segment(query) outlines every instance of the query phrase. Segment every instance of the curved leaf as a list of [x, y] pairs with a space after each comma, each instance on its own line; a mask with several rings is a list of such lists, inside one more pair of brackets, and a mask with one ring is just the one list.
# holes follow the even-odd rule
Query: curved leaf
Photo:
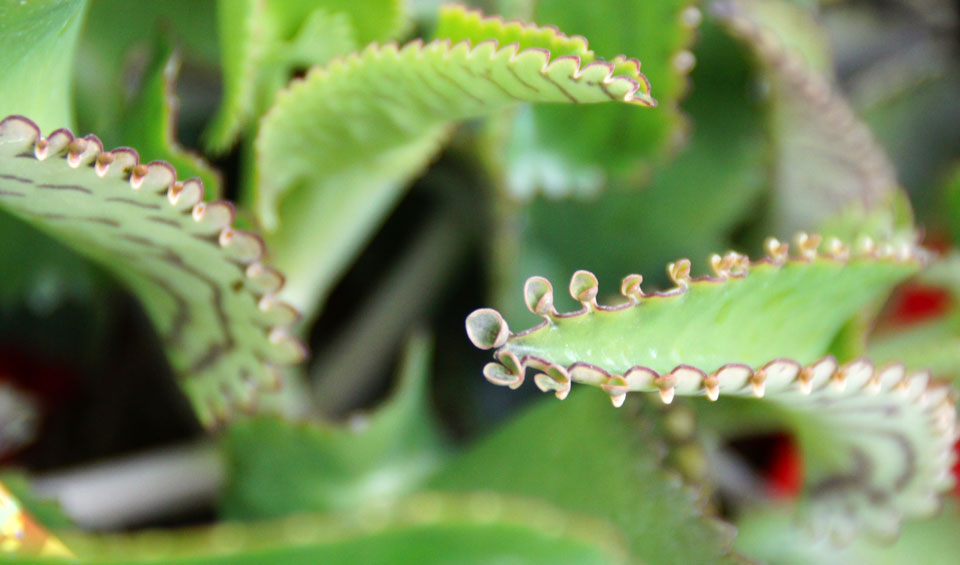
[[927, 565], [952, 565], [960, 551], [960, 538], [956, 535], [960, 525], [960, 512], [955, 501], [949, 501], [939, 516], [931, 520], [908, 523], [898, 539], [889, 544], [876, 544], [866, 540], [857, 540], [848, 546], [840, 547], [821, 542], [813, 542], [802, 529], [798, 529], [788, 509], [776, 507], [749, 511], [739, 522], [736, 547], [750, 557], [766, 563], [781, 565], [802, 565], [813, 563], [824, 565], [900, 565], [904, 563], [923, 563]]
[[665, 155], [684, 141], [689, 128], [678, 104], [687, 87], [686, 76], [697, 61], [690, 51], [702, 16], [698, 8], [687, 0], [651, 1], [594, 0], [590, 2], [535, 2], [532, 19], [591, 38], [591, 47], [600, 55], [611, 56], [622, 51], [643, 55], [643, 72], [654, 86], [661, 111], [647, 112], [620, 105], [580, 108], [560, 106], [539, 106], [529, 110], [530, 115], [515, 121], [506, 144], [506, 186], [515, 196], [528, 197], [539, 190], [554, 196], [572, 193], [592, 193], [601, 188], [606, 177], [638, 176], [644, 166], [664, 160]]
[[529, 279], [523, 291], [527, 307], [545, 320], [537, 327], [513, 335], [497, 311], [482, 308], [467, 318], [467, 332], [476, 346], [495, 349], [498, 362], [486, 365], [483, 375], [494, 384], [516, 388], [523, 383], [526, 369], [537, 371], [536, 386], [564, 398], [574, 381], [604, 388], [618, 407], [630, 391], [657, 391], [665, 403], [676, 395], [705, 395], [714, 401], [722, 394], [764, 397], [819, 424], [816, 438], [800, 438], [814, 448], [809, 471], [812, 523], [842, 540], [861, 527], [886, 536], [895, 531], [902, 516], [929, 514], [938, 507], [937, 494], [951, 485], [948, 451], [956, 437], [955, 411], [950, 387], [930, 383], [928, 373], [907, 374], [901, 364], [877, 369], [865, 358], [841, 364], [826, 351], [845, 322], [919, 267], [921, 255], [914, 249], [867, 243], [853, 253], [835, 239], [820, 254], [820, 237], [802, 234], [797, 237], [798, 255], [789, 258], [787, 246], [771, 239], [767, 246], [770, 256], [755, 263], [734, 252], [712, 258], [713, 277], [690, 279], [690, 261], [680, 260], [667, 268], [677, 288], [647, 296], [640, 290], [641, 275], [626, 276], [620, 289], [627, 301], [614, 307], [597, 305], [598, 280], [586, 270], [575, 273], [570, 284], [571, 295], [583, 305], [581, 311], [563, 314], [554, 309], [552, 286], [539, 276]]
[[264, 118], [257, 141], [259, 178], [256, 206], [258, 216], [272, 233], [268, 236], [278, 265], [290, 275], [289, 295], [294, 304], [310, 312], [399, 196], [406, 183], [420, 171], [435, 152], [453, 122], [487, 114], [525, 102], [592, 103], [616, 101], [645, 106], [653, 105], [648, 85], [636, 61], [618, 58], [610, 62], [596, 61], [583, 40], [567, 38], [555, 31], [485, 18], [456, 6], [442, 11], [440, 27], [450, 39], [370, 48], [312, 72], [281, 93], [275, 106]]
[[302, 346], [287, 334], [285, 327], [296, 319], [296, 311], [275, 298], [283, 283], [282, 275], [259, 262], [265, 249], [257, 235], [232, 228], [233, 207], [225, 202], [203, 203], [203, 185], [197, 178], [178, 183], [174, 170], [163, 161], [141, 165], [135, 151], [124, 148], [105, 153], [96, 137], [75, 138], [67, 130], [58, 130], [43, 139], [34, 123], [22, 117], [9, 117], [0, 122], [0, 206], [42, 229], [111, 270], [139, 296], [162, 337], [173, 366], [183, 377], [182, 383], [202, 421], [207, 424], [223, 418], [236, 406], [252, 407], [258, 387], [277, 385], [276, 365], [299, 361], [303, 356]]
[[73, 56], [86, 4], [85, 0], [44, 0], [25, 2], [14, 0], [2, 0], [0, 4], [0, 75], [3, 79], [0, 89], [0, 116], [15, 114], [33, 115], [44, 128], [73, 123], [72, 104], [70, 100]]
[[[896, 205], [900, 195], [896, 173], [886, 154], [834, 84], [832, 77], [832, 63], [826, 49], [826, 39], [808, 9], [782, 0], [725, 0], [714, 4], [714, 12], [733, 34], [754, 51], [769, 85], [770, 133], [775, 152], [773, 172], [772, 225], [780, 235], [814, 226], [831, 235], [847, 238], [865, 231], [864, 223], [870, 221], [873, 237], [891, 239], [897, 229], [911, 226], [910, 212], [898, 212]], [[824, 222], [840, 215], [846, 217], [837, 225], [825, 226]]]
[[295, 516], [270, 522], [247, 524], [228, 524], [177, 532], [152, 532], [99, 538], [69, 533], [63, 535], [65, 542], [87, 563], [155, 563], [304, 564], [312, 563], [339, 564], [438, 563], [449, 562], [454, 555], [456, 563], [479, 564], [500, 562], [603, 564], [624, 562], [621, 540], [610, 533], [606, 523], [560, 510], [539, 502], [487, 493], [454, 494], [424, 493], [405, 500], [394, 506], [363, 509], [344, 514]]
[[378, 0], [362, 2], [350, 2], [342, 0], [269, 0], [265, 1], [223, 0], [218, 3], [218, 10], [224, 89], [222, 105], [208, 132], [209, 144], [214, 151], [223, 151], [229, 148], [243, 129], [259, 118], [272, 102], [276, 93], [300, 70], [325, 63], [334, 56], [343, 55], [369, 42], [394, 38], [406, 24], [402, 2], [395, 0]]

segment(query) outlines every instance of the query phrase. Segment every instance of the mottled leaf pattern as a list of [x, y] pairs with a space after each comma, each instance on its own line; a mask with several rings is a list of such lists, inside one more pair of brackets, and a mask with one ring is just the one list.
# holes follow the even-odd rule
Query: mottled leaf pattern
[[303, 347], [284, 330], [298, 317], [294, 309], [275, 298], [283, 283], [283, 276], [260, 262], [265, 248], [257, 235], [232, 228], [234, 210], [228, 202], [203, 203], [203, 185], [197, 178], [179, 182], [174, 171], [166, 162], [140, 163], [136, 151], [122, 148], [105, 153], [96, 137], [75, 138], [68, 130], [58, 130], [43, 138], [34, 123], [21, 117], [10, 117], [0, 122], [0, 205], [110, 269], [140, 297], [162, 337], [170, 359], [203, 422], [209, 425], [228, 416], [236, 407], [254, 408], [258, 388], [278, 386], [277, 366], [303, 359]]

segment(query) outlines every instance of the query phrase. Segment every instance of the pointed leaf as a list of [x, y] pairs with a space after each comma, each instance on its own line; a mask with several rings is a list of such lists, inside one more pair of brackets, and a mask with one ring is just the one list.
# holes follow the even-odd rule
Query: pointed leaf
[[663, 160], [669, 150], [674, 149], [685, 139], [688, 127], [677, 103], [686, 89], [686, 75], [694, 67], [695, 58], [690, 51], [701, 16], [699, 9], [686, 0], [652, 2], [644, 0], [605, 0], [588, 2], [537, 2], [532, 14], [536, 21], [591, 38], [591, 47], [600, 55], [610, 57], [625, 51], [643, 57], [643, 71], [653, 85], [661, 108], [654, 113], [625, 106], [609, 105], [581, 109], [562, 106], [539, 106], [529, 110], [530, 115], [515, 121], [506, 146], [507, 186], [516, 196], [527, 197], [540, 189], [554, 196], [573, 192], [590, 193], [602, 188], [606, 176], [638, 175], [643, 166]]
[[[610, 63], [595, 61], [582, 39], [569, 39], [555, 31], [485, 18], [456, 6], [442, 11], [440, 28], [450, 40], [371, 47], [310, 73], [281, 94], [272, 110], [265, 116], [257, 142], [259, 179], [256, 209], [265, 226], [273, 232], [269, 237], [278, 265], [288, 269], [291, 299], [305, 310], [312, 310], [399, 196], [406, 183], [425, 166], [454, 121], [488, 114], [524, 102], [595, 103], [615, 101], [644, 106], [653, 105], [645, 78], [639, 72], [637, 62], [620, 58]], [[489, 39], [476, 44], [477, 36]], [[546, 46], [556, 47], [557, 53], [547, 50]]]
[[437, 489], [457, 491], [479, 489], [536, 497], [570, 510], [611, 521], [611, 531], [617, 531], [628, 540], [630, 562], [711, 563], [724, 562], [732, 533], [721, 524], [705, 516], [694, 496], [661, 468], [655, 454], [660, 446], [648, 431], [650, 414], [645, 409], [639, 418], [628, 418], [625, 413], [611, 410], [601, 395], [580, 391], [563, 404], [542, 402], [512, 420], [456, 460], [431, 482]]
[[297, 319], [295, 310], [275, 298], [283, 283], [282, 275], [260, 263], [265, 248], [257, 235], [232, 228], [233, 207], [227, 202], [203, 203], [203, 185], [197, 178], [178, 183], [175, 171], [163, 161], [142, 165], [135, 151], [124, 148], [105, 153], [96, 137], [75, 138], [67, 130], [58, 130], [43, 139], [34, 123], [22, 117], [9, 117], [0, 122], [0, 205], [111, 270], [139, 296], [164, 341], [170, 359], [201, 418], [207, 425], [224, 418], [237, 406], [253, 407], [258, 388], [277, 385], [276, 365], [299, 361], [303, 356], [302, 346], [287, 334], [285, 327]]
[[389, 401], [369, 417], [356, 416], [344, 427], [330, 425], [293, 424], [277, 419], [257, 419], [232, 425], [224, 442], [230, 473], [229, 485], [222, 501], [222, 512], [228, 519], [244, 519], [276, 517], [299, 512], [343, 511], [376, 501], [383, 502], [409, 493], [433, 471], [441, 460], [437, 427], [430, 417], [426, 395], [432, 349], [426, 338], [418, 335], [408, 345], [397, 391]]
[[814, 428], [816, 434], [801, 438], [812, 450], [808, 472], [811, 522], [819, 532], [844, 540], [861, 528], [884, 536], [894, 534], [902, 516], [928, 515], [938, 507], [938, 494], [952, 485], [948, 455], [956, 438], [956, 416], [951, 389], [931, 382], [928, 373], [907, 373], [902, 366], [876, 367], [864, 358], [841, 364], [826, 351], [846, 321], [920, 267], [922, 253], [910, 246], [900, 249], [868, 243], [852, 252], [837, 240], [825, 245], [821, 255], [819, 236], [797, 235], [797, 254], [790, 258], [786, 244], [768, 239], [769, 256], [755, 263], [734, 252], [712, 257], [713, 276], [692, 280], [688, 259], [669, 264], [667, 270], [677, 287], [646, 296], [634, 282], [623, 285], [625, 303], [614, 306], [597, 305], [594, 293], [572, 292], [583, 306], [578, 312], [559, 313], [550, 305], [539, 326], [514, 334], [496, 310], [479, 309], [468, 318], [467, 329], [471, 340], [480, 348], [492, 349], [505, 369], [496, 374], [491, 363], [484, 373], [499, 375], [494, 384], [506, 384], [503, 373], [513, 373], [521, 383], [529, 368], [538, 388], [564, 399], [575, 381], [603, 388], [618, 407], [630, 391], [657, 392], [665, 404], [678, 395], [703, 395], [714, 401], [725, 394], [766, 398], [803, 417], [802, 434]]

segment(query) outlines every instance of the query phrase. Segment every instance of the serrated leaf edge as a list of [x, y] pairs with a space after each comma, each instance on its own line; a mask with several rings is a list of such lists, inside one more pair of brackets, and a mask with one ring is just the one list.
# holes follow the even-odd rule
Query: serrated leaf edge
[[[214, 222], [219, 229], [214, 237], [218, 245], [231, 260], [242, 264], [244, 279], [263, 294], [251, 293], [260, 311], [286, 321], [264, 328], [265, 338], [288, 362], [268, 361], [263, 361], [275, 376], [277, 387], [281, 383], [280, 366], [299, 363], [307, 357], [307, 349], [289, 330], [300, 319], [297, 310], [277, 297], [285, 283], [283, 274], [261, 262], [267, 249], [259, 234], [234, 228], [235, 213], [233, 204], [228, 201], [203, 202], [204, 188], [202, 181], [196, 178], [178, 181], [175, 169], [164, 160], [142, 164], [135, 149], [124, 147], [105, 152], [101, 141], [94, 135], [76, 137], [69, 129], [58, 129], [43, 137], [38, 126], [27, 117], [15, 115], [0, 120], [0, 135], [6, 143], [19, 143], [23, 148], [18, 156], [44, 161], [51, 158], [61, 158], [69, 168], [89, 167], [94, 169], [97, 176], [103, 178], [115, 167], [122, 167], [122, 177], [129, 182], [131, 190], [140, 190], [145, 186], [169, 207], [177, 211], [188, 210], [191, 218], [197, 223]], [[232, 407], [251, 411], [253, 406], [238, 406], [226, 395], [225, 406], [211, 399], [205, 400], [213, 421], [204, 422], [209, 425], [225, 422]], [[244, 252], [239, 256], [230, 254], [230, 250], [244, 244], [256, 247], [255, 253]]]

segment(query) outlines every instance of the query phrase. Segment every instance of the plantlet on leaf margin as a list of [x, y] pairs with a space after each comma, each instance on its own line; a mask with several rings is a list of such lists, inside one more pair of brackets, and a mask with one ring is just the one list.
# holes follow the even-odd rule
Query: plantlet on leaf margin
[[201, 421], [209, 427], [228, 418], [236, 408], [253, 410], [260, 389], [279, 386], [281, 366], [301, 361], [306, 356], [304, 346], [288, 332], [299, 312], [276, 297], [284, 284], [284, 275], [262, 263], [265, 247], [259, 235], [233, 228], [234, 208], [228, 201], [203, 202], [204, 188], [200, 179], [177, 180], [176, 173], [167, 162], [140, 163], [137, 152], [127, 147], [105, 152], [96, 136], [77, 138], [62, 128], [44, 138], [32, 120], [12, 115], [0, 121], [0, 206], [109, 268], [138, 295], [159, 332], [174, 369], [184, 377], [181, 383], [191, 400]]
[[[754, 263], [736, 252], [711, 257], [712, 276], [691, 279], [689, 259], [678, 260], [667, 267], [675, 288], [646, 295], [640, 288], [641, 275], [627, 275], [620, 288], [626, 302], [612, 306], [597, 304], [598, 280], [587, 270], [574, 273], [569, 292], [583, 307], [576, 312], [560, 313], [554, 308], [552, 285], [540, 276], [528, 280], [523, 291], [528, 310], [544, 318], [539, 326], [514, 334], [497, 310], [479, 309], [466, 318], [467, 335], [478, 348], [495, 350], [496, 363], [485, 365], [483, 375], [492, 383], [518, 389], [528, 368], [537, 371], [533, 381], [540, 389], [565, 399], [575, 381], [604, 389], [615, 406], [623, 405], [628, 392], [656, 392], [668, 404], [678, 395], [702, 395], [715, 402], [721, 394], [765, 398], [829, 423], [833, 441], [843, 444], [846, 457], [810, 475], [811, 524], [843, 543], [861, 527], [882, 537], [894, 536], [904, 515], [927, 515], [938, 507], [938, 493], [951, 487], [951, 447], [957, 432], [953, 394], [948, 386], [931, 382], [928, 372], [907, 373], [899, 363], [878, 369], [864, 357], [843, 363], [826, 353], [831, 339], [848, 319], [920, 267], [926, 252], [910, 244], [878, 244], [864, 237], [853, 248], [834, 238], [824, 244], [819, 236], [800, 233], [795, 240], [796, 253], [791, 257], [788, 245], [770, 237], [766, 244], [768, 256]], [[835, 509], [838, 495], [856, 510]]]

